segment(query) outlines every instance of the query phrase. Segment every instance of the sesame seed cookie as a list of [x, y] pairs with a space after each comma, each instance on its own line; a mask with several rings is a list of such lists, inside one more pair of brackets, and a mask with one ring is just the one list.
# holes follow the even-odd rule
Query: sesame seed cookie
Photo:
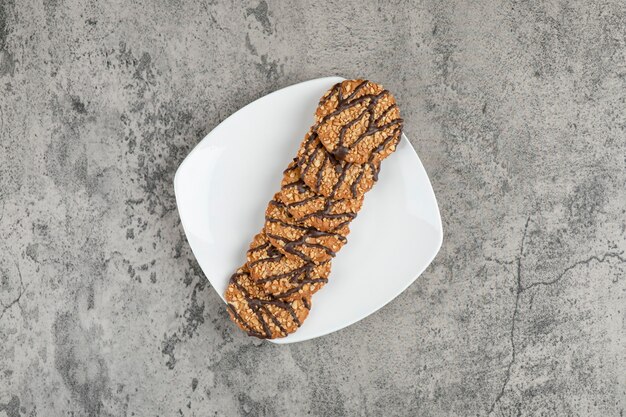
[[330, 260], [319, 265], [299, 259], [290, 259], [284, 255], [271, 245], [268, 238], [261, 232], [254, 237], [247, 254], [247, 264], [251, 278], [269, 294], [279, 299], [287, 301], [293, 301], [300, 298], [308, 298], [327, 283], [331, 268]]
[[337, 200], [344, 199], [358, 199], [371, 189], [377, 180], [379, 169], [379, 163], [369, 162], [362, 164], [357, 164], [339, 160], [329, 153], [320, 141], [316, 132], [312, 130], [306, 136], [298, 152], [298, 162], [301, 172], [301, 177], [305, 184], [313, 191], [326, 197]]
[[274, 200], [269, 203], [266, 212], [266, 219], [264, 230], [271, 244], [290, 259], [299, 259], [317, 264], [325, 262], [331, 259], [347, 241], [345, 236], [350, 232], [347, 225], [333, 232], [323, 232], [311, 227], [299, 225], [287, 211], [285, 205], [276, 200], [276, 195]]
[[281, 189], [277, 196], [277, 200], [285, 205], [288, 211], [298, 223], [308, 227], [313, 227], [321, 231], [332, 231], [337, 230], [346, 225], [355, 218], [363, 203], [363, 198], [334, 200], [315, 193], [303, 182], [300, 176], [300, 169], [294, 160], [284, 172]]
[[391, 154], [395, 149], [402, 133], [403, 121], [400, 117], [400, 113], [394, 97], [380, 85], [367, 80], [357, 80], [345, 80], [333, 86], [321, 99], [315, 114], [317, 124], [316, 128], [320, 141], [330, 153], [339, 160], [360, 164], [368, 162], [379, 162]]
[[225, 294], [225, 298], [227, 302], [229, 315], [234, 322], [251, 336], [266, 339], [280, 338], [296, 331], [308, 316], [311, 305], [310, 299], [304, 298], [289, 302], [277, 299], [268, 294], [252, 280], [246, 267], [239, 268], [231, 278]]

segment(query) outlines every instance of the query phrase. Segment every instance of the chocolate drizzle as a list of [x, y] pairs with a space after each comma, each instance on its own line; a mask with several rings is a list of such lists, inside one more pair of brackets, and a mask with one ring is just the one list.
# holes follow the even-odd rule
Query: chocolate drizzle
[[372, 164], [370, 162], [371, 170], [372, 168], [373, 181], [376, 182], [378, 181], [378, 177], [380, 169], [380, 166], [376, 167]]
[[[329, 196], [330, 198], [334, 198], [338, 189], [342, 185], [349, 170], [352, 165], [352, 164], [348, 163], [344, 168], [339, 177]], [[321, 169], [320, 172], [322, 172]]]

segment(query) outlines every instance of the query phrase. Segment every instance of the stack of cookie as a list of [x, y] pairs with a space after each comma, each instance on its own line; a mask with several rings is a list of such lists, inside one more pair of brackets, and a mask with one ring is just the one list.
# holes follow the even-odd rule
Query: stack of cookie
[[346, 243], [350, 224], [362, 206], [364, 195], [376, 183], [381, 161], [395, 151], [401, 136], [403, 123], [394, 97], [380, 85], [366, 80], [347, 80], [333, 86], [321, 99], [315, 115], [316, 122], [304, 138], [297, 155], [284, 172], [281, 188], [268, 205], [265, 215], [266, 220], [263, 230], [255, 236], [247, 254], [247, 261], [232, 277], [225, 294], [229, 313], [233, 321], [250, 335], [262, 338], [280, 338], [297, 330], [310, 312], [312, 295], [327, 283], [331, 268], [331, 260]]

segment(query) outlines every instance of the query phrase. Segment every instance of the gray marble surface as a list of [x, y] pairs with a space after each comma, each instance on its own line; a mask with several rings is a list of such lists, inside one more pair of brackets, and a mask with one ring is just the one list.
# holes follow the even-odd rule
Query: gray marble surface
[[[626, 412], [626, 7], [623, 1], [407, 1], [259, 2], [180, 0], [164, 1], [0, 0], [0, 416], [485, 416], [623, 416]], [[429, 269], [395, 301], [356, 325], [321, 339], [280, 347], [248, 338], [230, 323], [223, 305], [202, 274], [187, 244], [176, 209], [172, 181], [177, 166], [204, 135], [235, 110], [270, 91], [301, 81], [327, 75], [372, 78], [396, 92], [406, 121], [406, 131], [430, 175], [441, 209], [445, 234], [443, 248]]]

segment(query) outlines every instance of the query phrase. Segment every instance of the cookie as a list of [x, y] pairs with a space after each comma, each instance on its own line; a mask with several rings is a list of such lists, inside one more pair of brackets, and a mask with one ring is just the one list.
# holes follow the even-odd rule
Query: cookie
[[298, 223], [322, 231], [332, 231], [340, 229], [355, 218], [363, 203], [363, 198], [335, 200], [315, 193], [300, 179], [300, 169], [294, 160], [284, 172], [281, 189], [277, 196], [277, 200], [285, 205], [288, 211]]
[[329, 153], [320, 141], [315, 131], [311, 130], [306, 136], [298, 152], [298, 165], [301, 171], [301, 177], [305, 184], [313, 191], [326, 197], [337, 200], [344, 199], [361, 199], [365, 193], [371, 189], [376, 182], [379, 170], [379, 164], [374, 162], [368, 162], [364, 164], [356, 164], [339, 160]]
[[247, 255], [247, 265], [252, 279], [269, 294], [279, 299], [290, 301], [302, 298], [308, 298], [327, 283], [331, 268], [330, 260], [319, 265], [299, 259], [291, 259], [287, 257], [270, 244], [269, 239], [261, 232], [254, 238]]
[[403, 123], [394, 97], [380, 85], [367, 80], [347, 80], [333, 86], [321, 99], [315, 114], [317, 123], [316, 128], [320, 141], [329, 152], [336, 158], [343, 161], [360, 164], [368, 162], [380, 162], [394, 151], [400, 139]]
[[290, 259], [298, 259], [319, 264], [330, 260], [347, 241], [345, 236], [350, 232], [347, 225], [333, 232], [323, 232], [311, 227], [299, 225], [287, 211], [285, 205], [274, 199], [268, 205], [266, 212], [266, 219], [264, 230], [271, 244]]
[[309, 314], [310, 306], [310, 299], [306, 298], [295, 300], [290, 302], [277, 299], [268, 294], [252, 280], [246, 267], [239, 268], [231, 278], [225, 294], [229, 315], [234, 322], [251, 336], [266, 339], [270, 339], [284, 337], [298, 329]]

